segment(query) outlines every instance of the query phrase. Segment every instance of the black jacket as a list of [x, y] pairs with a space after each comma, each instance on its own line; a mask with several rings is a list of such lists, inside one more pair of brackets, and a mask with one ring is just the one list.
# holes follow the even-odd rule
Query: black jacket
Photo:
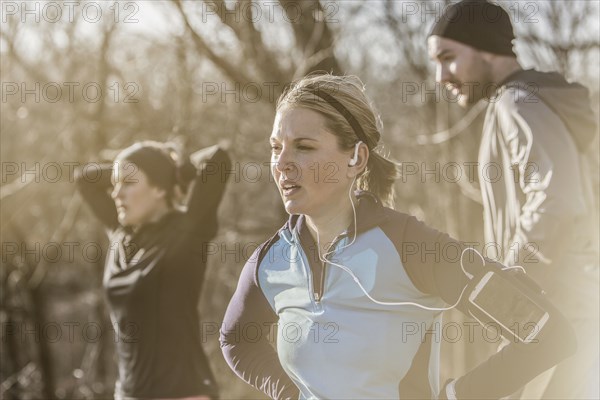
[[119, 370], [117, 389], [120, 395], [137, 398], [174, 398], [206, 394], [217, 398], [217, 387], [202, 347], [200, 329], [200, 317], [197, 310], [206, 266], [206, 245], [217, 232], [216, 212], [224, 191], [226, 179], [220, 172], [231, 166], [226, 152], [216, 148], [205, 160], [211, 168], [199, 168], [186, 211], [172, 211], [156, 222], [144, 225], [134, 233], [118, 224], [115, 206], [109, 194], [111, 165], [102, 166], [101, 179], [86, 179], [80, 174], [77, 180], [79, 191], [108, 230], [110, 245], [106, 261], [103, 283], [116, 336]]

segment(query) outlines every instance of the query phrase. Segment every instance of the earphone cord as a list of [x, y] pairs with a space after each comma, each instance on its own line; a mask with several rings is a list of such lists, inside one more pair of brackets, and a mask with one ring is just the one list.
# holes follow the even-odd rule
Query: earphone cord
[[[353, 223], [354, 227], [353, 232], [353, 237], [350, 243], [344, 246], [339, 250], [342, 250], [350, 246], [354, 243], [357, 236], [357, 214], [355, 205], [352, 196], [352, 190], [356, 181], [357, 176], [355, 176], [349, 188], [348, 195], [352, 209], [353, 213]], [[326, 263], [330, 262], [326, 258], [326, 256], [335, 250], [328, 251], [322, 255], [321, 252], [319, 232], [316, 229], [317, 239], [318, 253], [320, 261]], [[354, 157], [349, 161], [352, 162], [348, 165], [354, 166], [357, 161], [358, 151], [359, 145], [364, 142], [358, 141], [355, 146]], [[334, 240], [332, 243], [336, 242]]]
[[[315, 229], [317, 237], [318, 255], [320, 261], [325, 265], [330, 264], [339, 268], [351, 275], [354, 280], [362, 291], [369, 299], [377, 304], [394, 306], [399, 305], [412, 305], [426, 310], [437, 311], [443, 311], [455, 308], [461, 301], [468, 284], [464, 286], [456, 302], [452, 305], [448, 307], [430, 307], [414, 302], [386, 302], [375, 299], [370, 295], [361, 283], [357, 276], [347, 267], [327, 259], [327, 256], [335, 251], [335, 247], [322, 254], [321, 250], [319, 230]], [[343, 246], [337, 250], [339, 252], [353, 244], [357, 237], [357, 215], [356, 208], [352, 196], [352, 190], [358, 176], [355, 176], [349, 188], [348, 195], [353, 213], [353, 237], [349, 244]], [[472, 249], [481, 259], [484, 267], [486, 264], [485, 258], [475, 248], [466, 247], [461, 251], [460, 262], [461, 270], [469, 280], [473, 279], [473, 275], [467, 272], [464, 267], [463, 260], [465, 252]], [[512, 267], [505, 267], [501, 270], [519, 269], [525, 272], [524, 268], [520, 266], [514, 266]], [[355, 148], [354, 158], [350, 161], [355, 162], [358, 148], [361, 142], [359, 141]], [[340, 236], [339, 234], [336, 239]], [[335, 239], [332, 244], [336, 241]]]
[[[349, 198], [353, 212], [353, 237], [350, 243], [344, 246], [339, 250], [342, 250], [350, 246], [355, 242], [357, 235], [357, 217], [356, 208], [354, 202], [352, 198], [352, 189], [356, 180], [356, 176], [355, 176], [351, 185], [350, 186], [348, 193]], [[318, 256], [320, 261], [326, 263], [330, 263], [330, 261], [326, 259], [326, 256], [333, 252], [335, 249], [330, 250], [321, 255], [320, 237], [318, 229], [315, 229], [317, 237], [317, 250]]]
[[[464, 286], [456, 302], [452, 305], [448, 307], [430, 307], [414, 302], [387, 302], [378, 300], [372, 297], [364, 287], [356, 275], [347, 267], [327, 259], [327, 256], [335, 251], [335, 248], [321, 254], [320, 238], [318, 230], [316, 230], [318, 251], [319, 260], [325, 264], [329, 264], [337, 267], [348, 273], [353, 279], [367, 298], [379, 305], [393, 306], [410, 305], [427, 310], [434, 311], [446, 311], [454, 308], [460, 303], [468, 285], [468, 284]], [[349, 191], [349, 197], [353, 211], [354, 225], [353, 237], [350, 243], [340, 248], [338, 252], [350, 246], [355, 242], [357, 235], [357, 217], [356, 208], [351, 193], [356, 177], [355, 177]], [[484, 258], [476, 249], [470, 248], [464, 248], [461, 254], [460, 261], [460, 265], [463, 272], [469, 279], [473, 279], [473, 275], [467, 272], [464, 267], [463, 262], [464, 255], [467, 250], [473, 250], [481, 259], [485, 267], [486, 262]], [[522, 267], [510, 267], [504, 269], [521, 268], [522, 270]]]

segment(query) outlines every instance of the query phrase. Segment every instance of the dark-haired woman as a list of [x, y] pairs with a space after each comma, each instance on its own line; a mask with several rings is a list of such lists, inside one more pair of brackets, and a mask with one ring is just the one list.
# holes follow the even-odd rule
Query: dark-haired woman
[[[203, 243], [208, 242], [217, 232], [217, 210], [225, 188], [225, 181], [218, 171], [231, 165], [228, 155], [216, 145], [195, 154], [197, 168], [190, 162], [181, 162], [171, 145], [147, 141], [137, 143], [122, 151], [111, 165], [91, 164], [80, 170], [77, 179], [79, 190], [96, 215], [108, 230], [110, 246], [106, 261], [103, 283], [113, 325], [117, 333], [118, 379], [115, 390], [115, 399], [175, 399], [212, 400], [218, 398], [217, 386], [201, 344], [200, 318], [197, 311], [206, 265]], [[191, 192], [184, 208], [177, 206], [190, 185]]]
[[[445, 234], [430, 228], [415, 218], [391, 209], [396, 166], [379, 152], [381, 125], [364, 92], [363, 84], [358, 78], [320, 75], [305, 78], [294, 84], [278, 100], [273, 130], [270, 137], [272, 173], [290, 219], [274, 236], [258, 248], [242, 270], [238, 285], [226, 312], [221, 332], [221, 347], [230, 367], [245, 381], [274, 399], [386, 399], [427, 398], [470, 399], [497, 398], [511, 394], [519, 387], [572, 353], [574, 348], [574, 334], [562, 316], [552, 309], [550, 318], [533, 342], [514, 342], [467, 374], [439, 386], [439, 345], [442, 338], [426, 333], [439, 326], [442, 311], [456, 306], [466, 313], [464, 294], [471, 279], [458, 260], [468, 248]], [[276, 351], [271, 345], [268, 335], [272, 324], [276, 324]], [[477, 260], [467, 256], [466, 267], [474, 267]], [[498, 265], [495, 270], [500, 274], [510, 274]], [[512, 294], [501, 291], [508, 302]]]

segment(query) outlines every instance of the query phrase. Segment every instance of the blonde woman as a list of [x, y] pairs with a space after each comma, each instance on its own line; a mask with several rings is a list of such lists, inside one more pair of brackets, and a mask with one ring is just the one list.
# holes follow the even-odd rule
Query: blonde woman
[[[466, 375], [439, 387], [439, 340], [424, 341], [425, 331], [439, 322], [442, 311], [457, 306], [466, 313], [463, 293], [471, 280], [457, 258], [450, 259], [434, 249], [453, 247], [462, 255], [463, 244], [427, 226], [415, 218], [392, 210], [396, 165], [380, 154], [381, 124], [364, 93], [363, 83], [357, 78], [320, 75], [305, 78], [293, 84], [278, 100], [273, 130], [270, 137], [272, 172], [286, 210], [290, 215], [288, 222], [257, 250], [244, 267], [236, 290], [226, 312], [221, 333], [222, 351], [231, 368], [245, 381], [274, 399], [308, 399], [477, 398], [497, 398], [509, 394], [541, 372], [551, 367], [573, 351], [573, 333], [560, 315], [554, 313], [534, 343], [514, 343]], [[277, 324], [275, 350], [267, 335], [272, 324]]]

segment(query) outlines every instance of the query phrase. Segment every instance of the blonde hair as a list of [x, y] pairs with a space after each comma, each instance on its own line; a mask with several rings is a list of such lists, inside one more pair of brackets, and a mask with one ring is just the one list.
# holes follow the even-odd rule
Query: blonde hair
[[[394, 183], [398, 176], [398, 165], [383, 154], [380, 142], [383, 126], [380, 118], [366, 95], [363, 82], [357, 76], [336, 76], [329, 74], [310, 75], [292, 83], [284, 92], [277, 101], [276, 110], [278, 112], [286, 108], [300, 107], [316, 111], [325, 117], [327, 129], [338, 138], [338, 142], [341, 149], [352, 149], [359, 140], [365, 143], [369, 150], [369, 156], [366, 168], [358, 178], [356, 183], [358, 190], [365, 190], [375, 194], [386, 206], [393, 207], [395, 195]], [[339, 111], [341, 105], [343, 111], [349, 115], [345, 115]], [[331, 99], [340, 104], [332, 105]]]

